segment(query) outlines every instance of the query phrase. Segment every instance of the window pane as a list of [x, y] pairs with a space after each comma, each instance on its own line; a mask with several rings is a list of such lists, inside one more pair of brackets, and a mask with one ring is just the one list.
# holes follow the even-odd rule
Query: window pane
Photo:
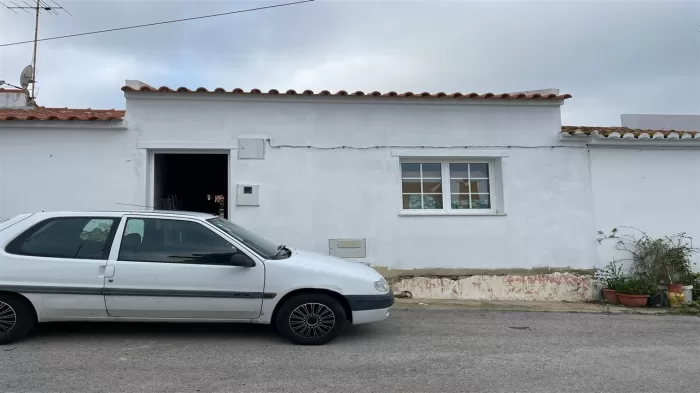
[[429, 194], [427, 195], [423, 195], [424, 209], [441, 209], [443, 208], [442, 203], [442, 194]]
[[403, 209], [422, 209], [421, 199], [421, 195], [403, 195]]
[[473, 180], [469, 183], [471, 183], [471, 193], [489, 193], [489, 181], [487, 180]]
[[145, 262], [178, 263], [216, 265], [227, 265], [232, 255], [238, 251], [234, 246], [213, 231], [201, 224], [190, 221], [154, 219], [129, 219], [126, 227], [143, 228], [143, 236], [135, 231], [130, 233], [125, 231], [120, 248], [119, 260]]
[[452, 178], [450, 188], [451, 186], [450, 192], [453, 193], [462, 193], [464, 194], [469, 193], [469, 183], [467, 179], [453, 179]]
[[441, 193], [442, 191], [442, 184], [440, 180], [435, 180], [429, 179], [431, 180], [423, 180], [423, 193]]
[[470, 178], [488, 178], [489, 176], [488, 168], [488, 164], [484, 163], [471, 163], [470, 166]]
[[442, 177], [441, 170], [441, 164], [437, 163], [426, 163], [422, 164], [422, 166], [423, 171], [422, 176], [424, 178], [435, 178], [439, 179]]
[[7, 251], [12, 253], [35, 256], [76, 259], [98, 259], [103, 260], [107, 259], [111, 243], [107, 242], [110, 234], [113, 230], [118, 219], [114, 218], [99, 219], [88, 217], [67, 217], [46, 220], [37, 227], [30, 229], [31, 233], [22, 234], [9, 245]]
[[468, 178], [469, 176], [469, 164], [467, 163], [451, 163], [450, 166], [450, 177], [453, 178]]
[[401, 164], [402, 172], [402, 177], [405, 178], [420, 178], [420, 164], [416, 163], [403, 163]]
[[86, 240], [97, 241], [103, 243], [105, 243], [110, 232], [113, 223], [113, 219], [91, 219], [85, 226], [82, 231], [80, 236], [81, 240]]
[[481, 194], [472, 194], [470, 195], [471, 199], [471, 208], [474, 209], [489, 209], [491, 208], [490, 201], [490, 197], [489, 195]]
[[139, 219], [129, 219], [126, 224], [125, 232], [125, 236], [132, 233], [138, 233], [140, 237], [143, 237], [144, 233], [144, 224], [143, 220]]
[[470, 208], [469, 199], [469, 195], [465, 194], [454, 194], [452, 195], [451, 196], [451, 208], [454, 209], [468, 209]]
[[420, 179], [404, 179], [402, 182], [402, 192], [405, 193], [421, 193], [421, 183]]

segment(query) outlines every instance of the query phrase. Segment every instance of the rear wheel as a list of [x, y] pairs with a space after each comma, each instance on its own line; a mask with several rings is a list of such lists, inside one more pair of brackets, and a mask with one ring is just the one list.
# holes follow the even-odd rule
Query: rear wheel
[[283, 304], [277, 314], [275, 322], [278, 331], [281, 335], [295, 343], [303, 345], [322, 345], [336, 338], [340, 333], [345, 324], [347, 317], [344, 309], [338, 301], [329, 295], [308, 293], [292, 297]]
[[36, 324], [33, 312], [23, 299], [16, 295], [8, 294], [0, 294], [0, 345], [7, 344], [25, 337]]

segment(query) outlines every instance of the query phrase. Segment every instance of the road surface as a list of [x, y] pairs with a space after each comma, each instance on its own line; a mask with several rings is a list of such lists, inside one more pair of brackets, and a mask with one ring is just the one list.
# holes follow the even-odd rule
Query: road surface
[[509, 392], [697, 392], [700, 382], [700, 318], [636, 315], [494, 312], [477, 312], [462, 310], [395, 310], [387, 321], [379, 324], [348, 328], [341, 339], [322, 347], [302, 347], [288, 344], [267, 327], [207, 324], [54, 324], [42, 326], [36, 335], [25, 341], [0, 348], [0, 392], [226, 392], [393, 392]]

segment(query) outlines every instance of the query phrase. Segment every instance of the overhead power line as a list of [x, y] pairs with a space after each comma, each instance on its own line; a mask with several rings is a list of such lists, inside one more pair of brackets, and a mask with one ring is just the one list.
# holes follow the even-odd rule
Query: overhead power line
[[[90, 35], [140, 28], [183, 22], [216, 17], [262, 10], [277, 8], [305, 3], [313, 2], [316, 0], [301, 0], [301, 1], [279, 4], [234, 11], [200, 16], [150, 23], [116, 28], [94, 31], [39, 39], [36, 41], [46, 41]], [[34, 40], [29, 40], [4, 44], [0, 44], [0, 47], [5, 47], [30, 43], [34, 43]]]

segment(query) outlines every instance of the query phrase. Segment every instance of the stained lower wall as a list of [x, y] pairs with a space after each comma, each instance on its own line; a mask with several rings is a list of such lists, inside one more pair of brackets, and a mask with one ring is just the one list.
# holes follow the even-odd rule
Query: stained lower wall
[[392, 284], [393, 291], [398, 295], [407, 290], [413, 298], [427, 299], [463, 299], [488, 300], [562, 301], [579, 302], [593, 300], [599, 297], [600, 287], [593, 280], [591, 276], [585, 276], [568, 273], [553, 273], [526, 276], [516, 275], [505, 275], [501, 276], [487, 275], [478, 275], [460, 278], [432, 277], [416, 277], [399, 279]]

